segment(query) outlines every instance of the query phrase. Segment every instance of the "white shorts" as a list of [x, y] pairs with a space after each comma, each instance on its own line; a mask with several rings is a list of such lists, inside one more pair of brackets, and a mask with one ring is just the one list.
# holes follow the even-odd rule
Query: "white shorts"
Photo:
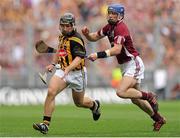
[[[85, 67], [82, 69], [84, 70], [70, 71], [66, 77], [65, 75], [64, 81], [68, 83], [68, 87], [78, 92], [83, 92], [85, 89], [87, 85], [87, 72]], [[57, 69], [54, 75], [55, 75], [61, 78], [64, 76], [64, 71], [61, 69]]]
[[120, 64], [120, 66], [122, 73], [123, 76], [127, 76], [132, 77], [136, 79], [137, 79], [137, 83], [141, 83], [141, 79], [145, 78], [144, 77], [144, 72], [145, 68], [142, 60], [138, 55], [137, 57], [123, 64]]

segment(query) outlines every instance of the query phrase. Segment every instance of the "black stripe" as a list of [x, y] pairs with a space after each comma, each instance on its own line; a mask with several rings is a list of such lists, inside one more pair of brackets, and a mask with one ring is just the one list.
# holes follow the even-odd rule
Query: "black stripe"
[[60, 58], [61, 62], [60, 61], [61, 67], [63, 70], [65, 66], [64, 64], [63, 59], [63, 58]]
[[68, 64], [72, 61], [69, 61], [68, 56], [69, 56], [68, 54], [65, 58], [65, 60], [67, 64], [68, 67], [70, 65]]

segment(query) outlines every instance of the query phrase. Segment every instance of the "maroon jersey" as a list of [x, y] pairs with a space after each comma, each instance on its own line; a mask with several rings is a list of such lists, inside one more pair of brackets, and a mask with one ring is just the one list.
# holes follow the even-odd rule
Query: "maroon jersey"
[[98, 31], [98, 35], [103, 36], [107, 36], [112, 48], [114, 45], [115, 44], [121, 44], [122, 46], [121, 53], [117, 55], [116, 56], [119, 64], [122, 64], [126, 62], [131, 60], [131, 58], [133, 58], [139, 55], [139, 54], [135, 48], [134, 48], [133, 44], [129, 31], [127, 27], [123, 21], [119, 21], [116, 25], [112, 25], [108, 24]]

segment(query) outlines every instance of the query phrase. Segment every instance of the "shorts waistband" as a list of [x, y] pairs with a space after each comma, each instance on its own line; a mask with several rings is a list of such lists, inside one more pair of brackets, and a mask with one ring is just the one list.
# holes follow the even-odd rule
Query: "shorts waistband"
[[[83, 71], [85, 67], [81, 68], [83, 69], [76, 69], [70, 70], [74, 72], [77, 71]], [[64, 69], [60, 68], [55, 68], [58, 70], [59, 69], [64, 71]]]
[[[57, 64], [55, 65], [56, 69], [60, 69], [64, 71], [64, 68], [63, 70], [59, 64]], [[74, 69], [71, 71], [80, 71], [84, 69], [85, 67], [86, 66], [82, 67], [81, 69]]]

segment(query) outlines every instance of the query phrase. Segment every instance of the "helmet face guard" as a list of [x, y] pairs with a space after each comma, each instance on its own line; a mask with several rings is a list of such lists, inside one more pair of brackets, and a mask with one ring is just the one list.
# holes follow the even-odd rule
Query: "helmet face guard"
[[[62, 16], [61, 17], [59, 23], [60, 27], [59, 27], [61, 31], [62, 34], [66, 36], [70, 36], [74, 34], [75, 30], [74, 25], [75, 27], [75, 18], [73, 14], [69, 13], [66, 13]], [[61, 26], [63, 25], [71, 25], [73, 28], [74, 29], [70, 32], [68, 32], [63, 29], [62, 28]]]
[[107, 10], [109, 15], [109, 13], [117, 14], [118, 15], [118, 19], [119, 20], [115, 21], [109, 18], [107, 19], [109, 24], [113, 24], [112, 25], [117, 23], [115, 22], [119, 22], [118, 21], [123, 19], [124, 17], [124, 12], [125, 10], [123, 5], [119, 4], [112, 4], [110, 5], [109, 5]]

